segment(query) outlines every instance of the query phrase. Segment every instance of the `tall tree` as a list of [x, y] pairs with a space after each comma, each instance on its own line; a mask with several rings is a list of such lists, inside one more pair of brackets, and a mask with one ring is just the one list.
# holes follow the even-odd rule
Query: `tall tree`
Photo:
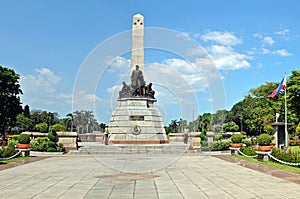
[[21, 113], [22, 112], [22, 108], [19, 95], [23, 93], [20, 87], [19, 80], [19, 76], [14, 70], [6, 68], [7, 67], [0, 66], [0, 132], [4, 138], [5, 132], [8, 127], [13, 127], [15, 124], [17, 115]]

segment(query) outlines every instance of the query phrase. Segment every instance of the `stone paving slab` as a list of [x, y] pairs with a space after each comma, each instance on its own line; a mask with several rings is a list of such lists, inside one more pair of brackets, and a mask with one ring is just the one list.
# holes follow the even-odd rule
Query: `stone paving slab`
[[88, 155], [74, 156], [76, 155], [64, 155], [45, 159], [0, 171], [0, 198], [84, 198], [135, 198], [133, 199], [142, 198], [172, 199], [181, 198], [195, 199], [202, 198], [299, 198], [300, 191], [300, 185], [286, 180], [259, 172], [233, 163], [209, 156], [182, 156], [174, 163], [164, 168], [146, 173], [126, 173], [107, 167], [92, 156]]

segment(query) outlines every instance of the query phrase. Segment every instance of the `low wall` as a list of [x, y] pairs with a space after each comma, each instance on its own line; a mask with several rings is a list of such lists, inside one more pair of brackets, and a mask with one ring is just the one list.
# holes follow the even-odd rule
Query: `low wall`
[[103, 137], [103, 133], [89, 133], [85, 134], [79, 134], [78, 137], [79, 135], [79, 140], [83, 142], [102, 142], [104, 138]]
[[[171, 133], [167, 134], [169, 135], [169, 141], [172, 142], [184, 142], [184, 133]], [[188, 142], [190, 142], [191, 144], [192, 138], [199, 137], [200, 137], [200, 132], [189, 132], [188, 135]]]

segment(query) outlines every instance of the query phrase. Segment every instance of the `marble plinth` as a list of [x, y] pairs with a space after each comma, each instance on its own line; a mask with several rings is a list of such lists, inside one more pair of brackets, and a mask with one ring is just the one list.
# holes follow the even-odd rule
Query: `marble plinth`
[[111, 134], [109, 139], [111, 143], [122, 144], [163, 144], [168, 142], [165, 131], [161, 114], [156, 106], [156, 99], [143, 98], [139, 98], [126, 98], [118, 99], [118, 103], [117, 107], [113, 113], [110, 121], [109, 130]]

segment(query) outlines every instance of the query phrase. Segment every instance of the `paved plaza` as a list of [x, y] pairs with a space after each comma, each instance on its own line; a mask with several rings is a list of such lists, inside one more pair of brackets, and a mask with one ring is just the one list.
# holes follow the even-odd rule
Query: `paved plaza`
[[116, 198], [120, 199], [131, 198], [168, 198], [172, 199], [181, 198], [244, 198], [299, 198], [300, 192], [300, 185], [283, 179], [272, 176], [225, 161], [211, 156], [201, 155], [185, 155], [178, 158], [173, 164], [155, 171], [144, 173], [127, 173], [112, 169], [102, 164], [98, 159], [91, 155], [62, 155], [48, 158], [8, 169], [0, 171], [0, 198], [72, 198]]

